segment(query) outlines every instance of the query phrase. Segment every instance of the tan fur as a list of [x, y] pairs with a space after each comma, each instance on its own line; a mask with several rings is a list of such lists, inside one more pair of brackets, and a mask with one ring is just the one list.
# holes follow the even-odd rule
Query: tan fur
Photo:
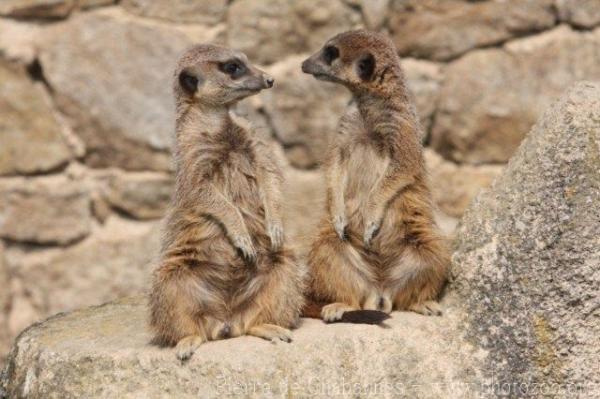
[[[282, 171], [269, 146], [231, 118], [229, 108], [241, 99], [271, 85], [270, 77], [250, 65], [242, 53], [211, 45], [201, 45], [188, 50], [179, 61], [176, 71], [174, 87], [177, 109], [175, 158], [176, 164], [176, 190], [166, 221], [161, 261], [153, 276], [153, 284], [150, 296], [151, 326], [155, 334], [155, 341], [167, 345], [176, 345], [179, 359], [188, 359], [199, 345], [206, 341], [248, 334], [268, 339], [290, 340], [289, 329], [297, 324], [303, 301], [305, 270], [297, 263], [284, 242], [281, 203]], [[236, 59], [248, 69], [243, 76], [234, 78], [220, 69], [232, 59]], [[182, 73], [199, 80], [194, 93], [189, 92], [181, 82]]]
[[332, 140], [326, 162], [328, 217], [322, 224], [308, 257], [311, 295], [316, 301], [335, 302], [323, 308], [322, 315], [326, 321], [339, 320], [346, 310], [367, 309], [389, 312], [393, 309], [410, 310], [425, 314], [439, 314], [439, 306], [435, 303], [445, 282], [449, 263], [448, 251], [433, 219], [432, 204], [419, 137], [419, 124], [412, 100], [408, 92], [395, 48], [388, 38], [380, 34], [364, 31], [349, 31], [328, 40], [324, 48], [303, 63], [303, 70], [320, 79], [343, 84], [354, 94], [354, 104], [341, 119], [338, 133]]

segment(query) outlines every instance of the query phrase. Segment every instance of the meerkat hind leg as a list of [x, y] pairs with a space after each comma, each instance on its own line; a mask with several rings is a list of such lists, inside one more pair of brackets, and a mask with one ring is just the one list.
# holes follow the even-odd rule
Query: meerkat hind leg
[[286, 342], [292, 342], [292, 334], [290, 330], [277, 325], [265, 323], [252, 327], [247, 331], [247, 335], [255, 336], [261, 338], [271, 341], [276, 341], [278, 340]]
[[182, 361], [185, 361], [191, 358], [191, 357], [201, 344], [207, 340], [205, 338], [199, 335], [190, 335], [181, 339], [177, 344], [175, 349], [177, 358]]

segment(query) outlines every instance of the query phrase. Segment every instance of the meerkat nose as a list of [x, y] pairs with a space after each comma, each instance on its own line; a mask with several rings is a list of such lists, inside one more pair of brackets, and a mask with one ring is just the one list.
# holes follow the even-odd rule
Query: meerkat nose
[[266, 76], [265, 78], [265, 82], [268, 88], [274, 87], [273, 86], [274, 82], [274, 78], [270, 76]]

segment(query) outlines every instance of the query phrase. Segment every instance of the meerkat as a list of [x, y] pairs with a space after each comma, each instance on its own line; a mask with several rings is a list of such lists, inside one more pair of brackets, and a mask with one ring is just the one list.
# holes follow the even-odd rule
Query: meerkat
[[332, 138], [324, 166], [326, 171], [328, 218], [323, 221], [308, 255], [311, 297], [329, 303], [322, 308], [321, 315], [326, 322], [339, 321], [345, 313], [359, 309], [378, 310], [389, 314], [394, 309], [412, 311], [426, 315], [442, 314], [437, 299], [446, 281], [449, 264], [449, 252], [434, 221], [431, 195], [429, 190], [420, 140], [420, 125], [393, 43], [383, 34], [361, 30], [341, 33], [328, 41], [321, 50], [304, 61], [301, 70], [319, 79], [344, 85], [352, 92], [354, 103], [341, 118], [337, 134]]
[[281, 198], [282, 170], [269, 144], [256, 137], [251, 129], [241, 124], [229, 111], [240, 100], [273, 86], [274, 79], [250, 64], [243, 53], [219, 46], [206, 44], [195, 46], [183, 54], [176, 67], [173, 87], [176, 105], [176, 131], [175, 144], [176, 184], [174, 197], [166, 218], [160, 263], [154, 272], [152, 289], [149, 300], [151, 327], [155, 335], [154, 342], [175, 347], [177, 358], [187, 360], [200, 345], [206, 341], [248, 335], [271, 340], [291, 341], [290, 329], [296, 326], [302, 306], [306, 272], [286, 247], [283, 231]]

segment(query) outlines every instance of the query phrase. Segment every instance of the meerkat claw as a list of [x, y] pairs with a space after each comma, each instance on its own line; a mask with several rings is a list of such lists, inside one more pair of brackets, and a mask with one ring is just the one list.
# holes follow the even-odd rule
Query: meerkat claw
[[268, 234], [270, 238], [271, 242], [271, 246], [273, 250], [277, 250], [282, 247], [284, 239], [283, 228], [280, 222], [271, 224], [268, 228]]
[[245, 261], [253, 264], [256, 259], [256, 255], [257, 257], [256, 251], [249, 237], [244, 237], [238, 236], [234, 241], [234, 246], [238, 249]]
[[346, 240], [346, 231], [347, 221], [345, 217], [339, 215], [334, 217], [334, 227], [337, 234], [341, 240]]
[[364, 237], [364, 243], [366, 247], [370, 246], [372, 240], [376, 235], [378, 232], [380, 227], [378, 222], [369, 222], [365, 230]]

